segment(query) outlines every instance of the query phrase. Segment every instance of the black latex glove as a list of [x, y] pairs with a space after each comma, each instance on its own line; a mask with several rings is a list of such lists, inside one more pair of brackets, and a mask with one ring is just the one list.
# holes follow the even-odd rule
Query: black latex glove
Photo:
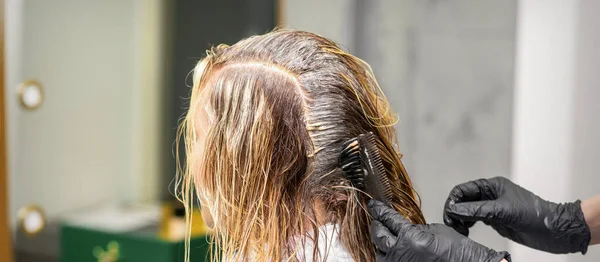
[[510, 262], [510, 255], [506, 252], [497, 252], [461, 235], [451, 228], [441, 224], [421, 225], [414, 225], [394, 210], [380, 202], [372, 200], [368, 206], [372, 216], [371, 233], [372, 239], [377, 249], [376, 262], [415, 262], [419, 261], [436, 262], [456, 262], [460, 261], [469, 262], [499, 262], [504, 258]]
[[585, 255], [591, 238], [590, 230], [585, 221], [579, 200], [573, 203], [556, 204], [543, 199], [503, 177], [498, 177], [490, 179], [482, 179], [461, 184], [453, 188], [446, 202], [444, 209], [444, 223], [454, 228], [463, 235], [468, 236], [470, 227], [477, 221], [482, 221], [486, 224], [491, 226], [501, 235], [514, 241], [532, 248], [556, 254], [560, 254], [580, 252]]

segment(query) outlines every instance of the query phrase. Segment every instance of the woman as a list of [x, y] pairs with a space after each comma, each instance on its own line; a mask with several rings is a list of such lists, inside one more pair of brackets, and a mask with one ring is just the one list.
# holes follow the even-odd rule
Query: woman
[[201, 203], [204, 218], [215, 230], [215, 241], [220, 251], [215, 257], [221, 256], [227, 260], [290, 261], [374, 261], [374, 250], [369, 235], [369, 216], [365, 208], [367, 197], [351, 186], [338, 165], [338, 159], [344, 142], [362, 133], [373, 132], [378, 138], [378, 145], [394, 193], [392, 204], [395, 209], [415, 223], [424, 223], [417, 196], [403, 167], [396, 146], [395, 116], [367, 64], [363, 61], [345, 52], [330, 40], [311, 33], [299, 31], [276, 31], [242, 40], [232, 46], [221, 45], [211, 51], [195, 68], [190, 107], [181, 129], [186, 145], [187, 163], [181, 179], [182, 201], [188, 205], [196, 195]]

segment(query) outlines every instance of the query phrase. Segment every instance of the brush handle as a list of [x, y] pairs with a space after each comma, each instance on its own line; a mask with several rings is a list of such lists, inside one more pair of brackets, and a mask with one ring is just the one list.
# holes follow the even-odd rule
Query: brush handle
[[371, 198], [381, 202], [390, 207], [390, 201], [383, 193], [384, 189], [382, 187], [377, 174], [372, 171], [372, 168], [369, 167], [369, 164], [366, 164], [364, 169], [365, 185], [365, 191]]
[[383, 165], [376, 142], [376, 138], [372, 132], [370, 132], [359, 136], [360, 148], [360, 157], [363, 167], [365, 182], [365, 192], [370, 195], [373, 199], [377, 200], [389, 206], [391, 201], [391, 191], [388, 179], [386, 175], [386, 170]]

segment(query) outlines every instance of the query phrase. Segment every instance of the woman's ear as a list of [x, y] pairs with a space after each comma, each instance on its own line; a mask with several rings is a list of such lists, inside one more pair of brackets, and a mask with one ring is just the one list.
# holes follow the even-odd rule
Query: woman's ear
[[336, 195], [336, 199], [335, 197], [336, 202], [344, 202], [348, 201], [348, 196], [343, 194], [340, 194]]

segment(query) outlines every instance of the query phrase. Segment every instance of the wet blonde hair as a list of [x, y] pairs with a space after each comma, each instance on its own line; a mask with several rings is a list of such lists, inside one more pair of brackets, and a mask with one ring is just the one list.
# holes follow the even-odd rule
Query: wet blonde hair
[[[181, 197], [189, 214], [194, 196], [199, 198], [203, 208], [207, 208], [214, 218], [214, 241], [219, 249], [213, 256], [216, 262], [222, 259], [267, 261], [297, 260], [298, 247], [304, 244], [292, 241], [299, 236], [317, 236], [318, 227], [324, 223], [338, 223], [340, 240], [355, 261], [374, 261], [374, 250], [369, 235], [369, 216], [364, 204], [369, 200], [364, 194], [351, 186], [338, 166], [338, 159], [344, 142], [363, 133], [372, 132], [376, 135], [380, 152], [393, 190], [392, 206], [414, 223], [424, 223], [417, 195], [401, 162], [396, 143], [395, 117], [368, 64], [344, 51], [330, 40], [308, 32], [280, 30], [242, 40], [230, 47], [223, 45], [212, 49], [194, 70], [194, 79], [189, 110], [180, 130], [185, 142], [187, 161], [179, 177]], [[199, 113], [206, 114], [209, 120], [203, 155], [197, 155], [195, 126]], [[324, 260], [315, 248], [312, 260]], [[317, 217], [318, 213], [326, 217]]]

